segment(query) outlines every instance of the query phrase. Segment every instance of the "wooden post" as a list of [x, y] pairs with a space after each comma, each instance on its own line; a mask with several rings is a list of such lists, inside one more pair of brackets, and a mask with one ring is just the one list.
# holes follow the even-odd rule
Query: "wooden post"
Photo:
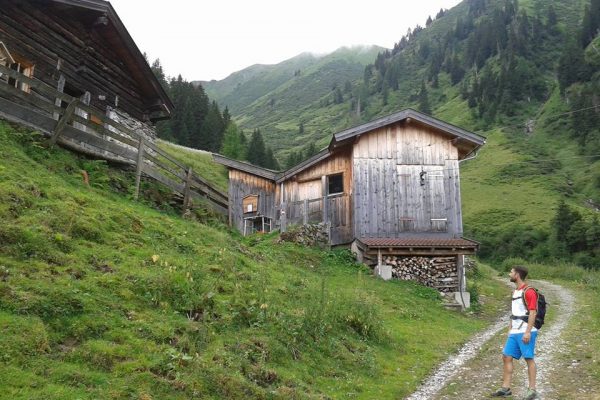
[[285, 203], [281, 203], [280, 218], [280, 231], [282, 232], [286, 232], [287, 226], [287, 204]]
[[142, 169], [143, 171], [143, 162], [145, 149], [144, 138], [140, 137], [138, 148], [138, 152], [136, 168], [136, 182], [135, 186], [134, 199], [138, 201], [140, 188]]
[[321, 179], [322, 183], [322, 197], [323, 201], [322, 210], [323, 215], [322, 222], [324, 223], [328, 222], [329, 218], [328, 217], [328, 209], [329, 207], [327, 195], [327, 177], [323, 175]]
[[303, 202], [303, 223], [304, 225], [308, 224], [308, 214], [309, 210], [308, 203], [308, 199], [305, 199]]
[[[62, 74], [61, 74], [58, 80], [57, 85], [57, 91], [61, 93], [64, 93], [64, 88], [66, 81], [66, 77]], [[55, 97], [55, 106], [60, 107], [62, 103], [61, 99], [57, 97], [56, 99]], [[61, 115], [54, 111], [53, 116], [54, 120], [59, 120], [60, 116]], [[57, 67], [58, 69], [58, 64]]]
[[188, 210], [188, 207], [190, 202], [191, 190], [191, 182], [193, 171], [192, 172], [192, 167], [189, 167], [187, 173], [184, 191], [184, 197], [182, 211], [184, 215]]
[[61, 118], [59, 120], [49, 141], [49, 144], [52, 148], [56, 143], [58, 138], [75, 112], [75, 108], [79, 105], [79, 99], [74, 99], [67, 107]]

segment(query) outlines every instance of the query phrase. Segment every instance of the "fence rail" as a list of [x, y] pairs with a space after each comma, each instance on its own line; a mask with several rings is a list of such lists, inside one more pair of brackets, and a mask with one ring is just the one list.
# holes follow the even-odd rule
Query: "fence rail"
[[[195, 174], [191, 168], [173, 157], [165, 151], [146, 139], [144, 135], [107, 116], [104, 112], [54, 88], [46, 83], [0, 65], [0, 75], [9, 79], [0, 79], [0, 115], [9, 120], [22, 123], [39, 130], [49, 137], [49, 145], [58, 143], [75, 150], [109, 160], [136, 166], [136, 178], [135, 197], [138, 198], [142, 174], [148, 176], [183, 196], [183, 209], [185, 213], [195, 200], [201, 200], [217, 211], [226, 214], [228, 209], [228, 196], [201, 177]], [[19, 89], [21, 83], [27, 85], [27, 91]], [[18, 83], [12, 84], [11, 79]]]

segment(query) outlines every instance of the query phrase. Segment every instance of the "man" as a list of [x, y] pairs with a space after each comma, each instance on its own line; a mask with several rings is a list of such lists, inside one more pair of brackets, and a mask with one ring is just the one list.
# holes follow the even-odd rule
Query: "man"
[[[534, 359], [535, 344], [538, 332], [534, 325], [537, 309], [538, 293], [524, 282], [529, 272], [525, 267], [516, 266], [510, 270], [509, 278], [511, 282], [515, 283], [516, 289], [512, 295], [512, 313], [509, 325], [509, 334], [503, 352], [503, 387], [492, 393], [492, 397], [507, 397], [512, 396], [511, 385], [513, 366], [513, 359], [524, 357], [527, 364], [529, 386], [524, 400], [539, 399], [536, 389], [536, 365]], [[523, 291], [525, 300], [523, 302]]]

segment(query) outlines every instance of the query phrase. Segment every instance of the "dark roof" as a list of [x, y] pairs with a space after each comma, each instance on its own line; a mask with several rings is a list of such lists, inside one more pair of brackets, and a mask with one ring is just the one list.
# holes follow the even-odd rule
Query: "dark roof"
[[419, 237], [406, 237], [402, 238], [359, 238], [360, 242], [369, 247], [380, 247], [385, 248], [394, 247], [417, 248], [476, 248], [480, 245], [478, 242], [463, 238], [441, 238]]
[[261, 167], [245, 162], [231, 159], [227, 157], [214, 153], [213, 154], [213, 160], [218, 163], [234, 169], [243, 171], [260, 177], [274, 181], [279, 177], [280, 173], [277, 171], [272, 170]]
[[478, 147], [485, 144], [485, 138], [475, 133], [463, 129], [456, 126], [435, 118], [412, 109], [406, 109], [399, 112], [386, 116], [380, 118], [361, 125], [353, 127], [337, 133], [333, 136], [330, 147], [338, 143], [349, 139], [366, 132], [410, 118], [429, 126], [438, 129], [458, 138], [463, 139]]
[[[151, 106], [159, 107], [166, 113], [166, 117], [172, 113], [174, 106], [169, 97], [152, 71], [146, 60], [113, 7], [108, 1], [98, 0], [52, 0], [53, 2], [89, 10], [105, 14], [117, 34], [118, 39], [126, 50], [127, 55], [123, 60], [134, 73], [134, 77], [146, 94], [155, 98], [159, 103], [148, 105]], [[154, 120], [164, 119], [165, 116], [153, 118]]]

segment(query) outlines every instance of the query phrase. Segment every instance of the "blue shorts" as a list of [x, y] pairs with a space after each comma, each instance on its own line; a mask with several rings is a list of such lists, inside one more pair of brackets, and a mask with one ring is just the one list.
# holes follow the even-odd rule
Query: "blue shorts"
[[510, 334], [509, 335], [507, 340], [503, 351], [503, 355], [510, 356], [515, 359], [519, 360], [522, 356], [526, 359], [534, 359], [535, 345], [538, 331], [532, 331], [531, 334], [530, 340], [528, 344], [525, 344], [522, 340], [524, 333]]

